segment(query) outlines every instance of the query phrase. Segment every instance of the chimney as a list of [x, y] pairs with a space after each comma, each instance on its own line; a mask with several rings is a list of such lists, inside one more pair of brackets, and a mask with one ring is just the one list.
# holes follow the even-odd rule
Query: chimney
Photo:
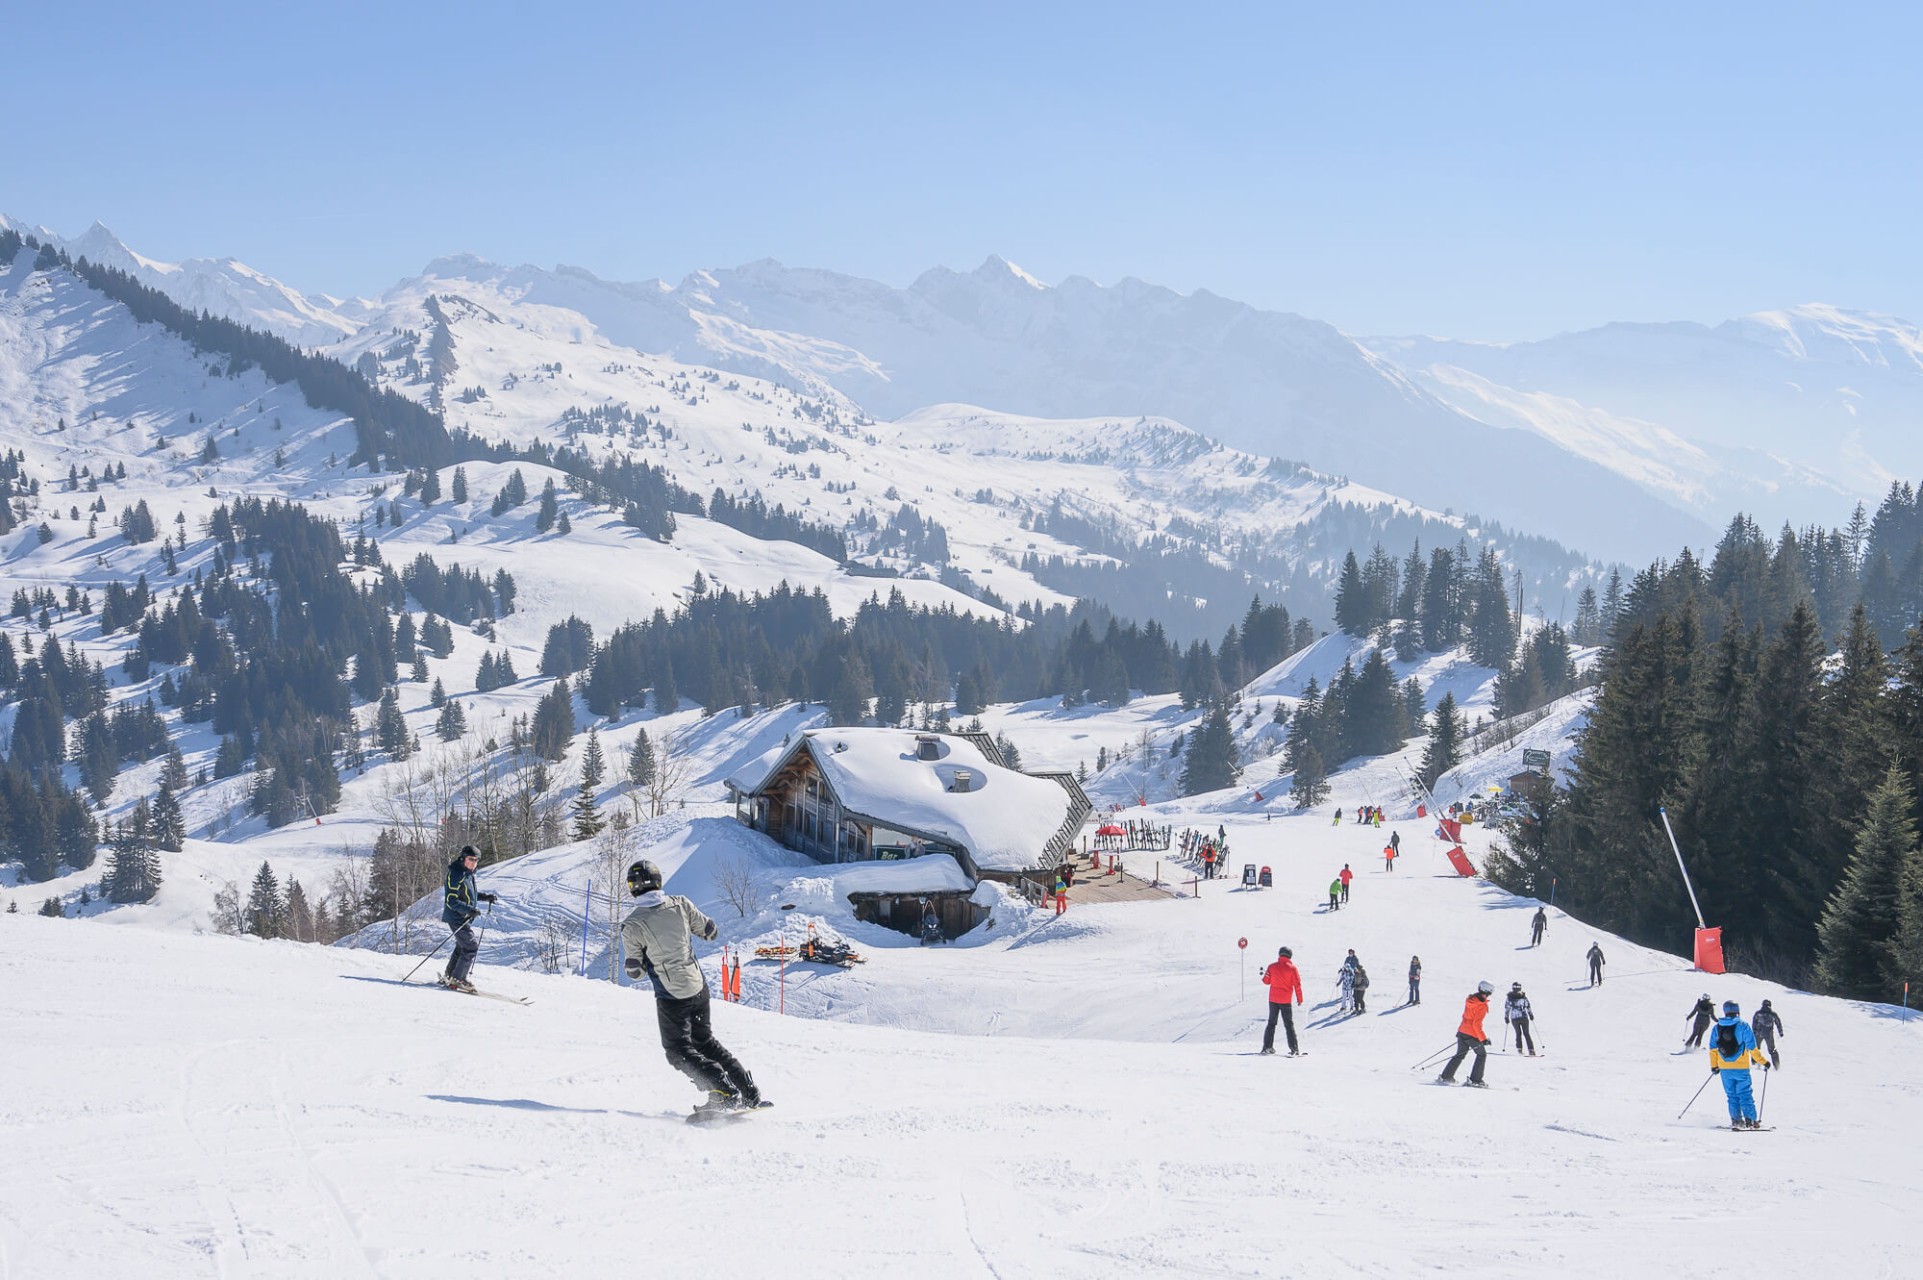
[[939, 741], [936, 737], [928, 735], [917, 735], [916, 739], [917, 747], [917, 759], [924, 761], [933, 761], [939, 759], [940, 754]]
[[952, 790], [956, 792], [969, 792], [972, 782], [972, 773], [968, 770], [959, 769], [954, 772]]

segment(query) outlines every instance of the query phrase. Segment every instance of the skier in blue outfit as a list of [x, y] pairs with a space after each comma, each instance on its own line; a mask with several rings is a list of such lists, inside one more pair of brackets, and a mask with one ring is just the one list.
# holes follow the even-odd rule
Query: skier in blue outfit
[[1710, 1037], [1710, 1070], [1720, 1075], [1726, 1095], [1733, 1130], [1758, 1129], [1760, 1125], [1751, 1085], [1750, 1067], [1759, 1065], [1766, 1073], [1770, 1068], [1769, 1058], [1758, 1048], [1752, 1029], [1741, 1016], [1738, 1004], [1732, 1000], [1722, 1004], [1722, 1017], [1716, 1021], [1714, 1033]]

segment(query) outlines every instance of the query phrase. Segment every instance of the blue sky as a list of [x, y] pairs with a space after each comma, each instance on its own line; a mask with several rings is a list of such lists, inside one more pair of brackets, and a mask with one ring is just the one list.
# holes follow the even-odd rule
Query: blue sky
[[72, 3], [12, 13], [0, 106], [12, 128], [0, 174], [0, 210], [75, 235], [97, 217], [150, 257], [233, 256], [306, 290], [373, 293], [443, 252], [470, 251], [504, 262], [573, 263], [615, 280], [666, 277], [766, 256], [905, 284], [932, 264], [965, 269], [998, 252], [1044, 279], [1136, 277], [1326, 319], [1351, 332], [1523, 339], [1619, 319], [1709, 319], [1815, 299], [1923, 320], [1916, 52], [1923, 44], [1919, 6], [1419, 4], [1025, 5], [127, 5]]

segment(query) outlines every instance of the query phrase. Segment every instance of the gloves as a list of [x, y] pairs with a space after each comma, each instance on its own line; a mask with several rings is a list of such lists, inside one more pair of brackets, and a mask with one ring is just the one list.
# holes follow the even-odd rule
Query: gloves
[[642, 963], [638, 958], [630, 957], [625, 960], [625, 970], [629, 980], [639, 980], [643, 975]]
[[1766, 1062], [1761, 1064], [1762, 1070], [1766, 1073], [1771, 1070], [1771, 1064]]
[[482, 902], [491, 905], [498, 901], [497, 895], [491, 892], [479, 892], [476, 897]]
[[702, 932], [702, 939], [712, 941], [718, 936], [718, 927], [712, 920], [708, 920]]
[[1720, 1073], [1722, 1068], [1718, 1065], [1713, 1065], [1711, 1068], [1712, 1073]]

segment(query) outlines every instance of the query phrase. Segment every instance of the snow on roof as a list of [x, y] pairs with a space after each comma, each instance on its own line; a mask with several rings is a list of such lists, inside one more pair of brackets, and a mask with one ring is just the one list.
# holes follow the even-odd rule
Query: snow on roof
[[[1067, 819], [1071, 799], [1061, 784], [995, 765], [966, 738], [886, 728], [832, 728], [804, 730], [801, 742], [768, 752], [727, 779], [728, 786], [745, 793], [761, 789], [792, 750], [807, 746], [842, 805], [856, 813], [908, 831], [950, 841], [966, 849], [980, 870], [1017, 871], [1038, 865], [1043, 847]], [[937, 759], [918, 759], [918, 738], [931, 737], [936, 744]], [[958, 770], [970, 774], [968, 791], [954, 790]]]
[[837, 893], [843, 896], [859, 892], [871, 892], [889, 894], [911, 894], [941, 891], [969, 891], [974, 885], [953, 857], [943, 854], [933, 854], [904, 860], [868, 861], [842, 864], [831, 869]]

